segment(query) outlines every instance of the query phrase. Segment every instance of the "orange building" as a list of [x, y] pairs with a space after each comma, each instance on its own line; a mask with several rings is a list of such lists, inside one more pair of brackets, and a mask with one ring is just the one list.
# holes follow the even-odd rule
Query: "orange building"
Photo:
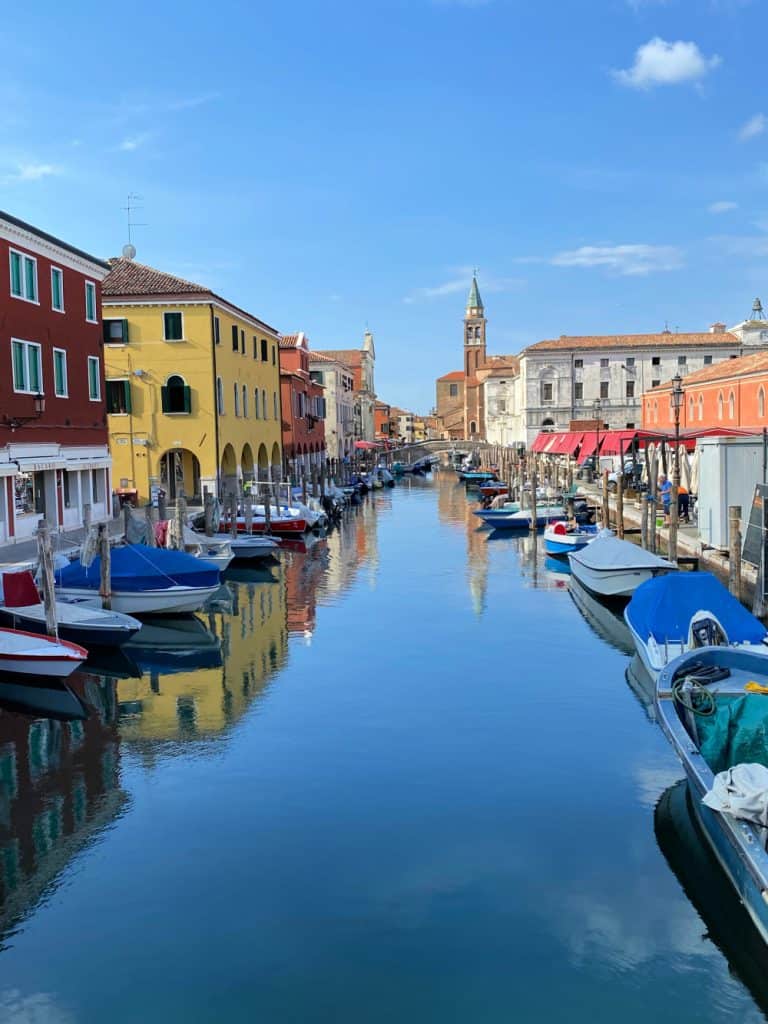
[[[680, 429], [734, 428], [760, 431], [768, 425], [768, 351], [758, 351], [746, 356], [730, 359], [705, 367], [683, 379], [684, 396], [680, 412]], [[671, 399], [672, 382], [668, 381], [643, 394], [642, 423], [644, 429], [666, 431], [674, 428], [674, 412]]]

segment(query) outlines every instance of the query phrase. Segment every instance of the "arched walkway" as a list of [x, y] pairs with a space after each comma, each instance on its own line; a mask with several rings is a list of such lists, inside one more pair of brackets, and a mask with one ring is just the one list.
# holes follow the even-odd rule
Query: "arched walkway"
[[260, 480], [268, 480], [269, 476], [269, 463], [267, 450], [265, 445], [261, 443], [258, 449], [258, 475]]
[[226, 494], [233, 490], [237, 491], [239, 489], [238, 466], [234, 450], [231, 444], [228, 443], [222, 452], [220, 474], [222, 494]]
[[281, 454], [279, 445], [275, 442], [272, 447], [271, 462], [272, 475], [273, 479], [278, 480], [282, 477], [282, 471]]
[[184, 448], [176, 448], [166, 451], [160, 458], [160, 485], [166, 492], [167, 501], [174, 502], [182, 495], [189, 500], [197, 501], [201, 500], [200, 475], [200, 464], [196, 454]]

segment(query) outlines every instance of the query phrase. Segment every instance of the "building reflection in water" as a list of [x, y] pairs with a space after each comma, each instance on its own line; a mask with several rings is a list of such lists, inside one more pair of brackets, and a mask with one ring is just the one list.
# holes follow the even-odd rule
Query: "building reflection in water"
[[72, 857], [121, 814], [127, 799], [119, 784], [120, 737], [117, 726], [116, 680], [78, 672], [68, 681], [68, 689], [57, 683], [60, 695], [70, 691], [86, 713], [71, 720], [43, 716], [54, 707], [59, 715], [58, 698], [51, 700], [51, 692], [42, 688], [39, 695], [40, 715], [34, 715], [33, 708], [37, 696], [31, 686], [27, 714], [20, 714], [3, 701], [0, 684], [0, 941], [4, 942], [17, 924], [34, 908], [44, 893], [55, 881]]
[[491, 543], [510, 540], [499, 536], [492, 538], [492, 532], [483, 527], [473, 511], [480, 507], [477, 492], [467, 492], [466, 488], [451, 469], [444, 467], [433, 476], [438, 490], [438, 513], [440, 520], [466, 532], [467, 542], [467, 577], [473, 610], [479, 617], [485, 609], [488, 582], [489, 560], [489, 538]]

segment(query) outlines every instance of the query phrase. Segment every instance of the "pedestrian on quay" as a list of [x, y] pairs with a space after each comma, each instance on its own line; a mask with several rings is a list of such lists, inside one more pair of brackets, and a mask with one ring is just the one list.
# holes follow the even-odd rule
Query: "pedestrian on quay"
[[658, 478], [658, 491], [662, 499], [665, 525], [669, 523], [672, 485], [667, 476], [663, 474]]
[[680, 521], [688, 523], [690, 522], [689, 508], [690, 504], [690, 496], [687, 488], [681, 484], [678, 489], [678, 513]]

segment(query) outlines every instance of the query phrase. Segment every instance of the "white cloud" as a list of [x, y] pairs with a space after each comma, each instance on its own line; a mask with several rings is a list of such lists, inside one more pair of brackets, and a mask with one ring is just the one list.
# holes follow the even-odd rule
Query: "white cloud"
[[552, 258], [552, 264], [556, 266], [587, 268], [602, 268], [622, 276], [639, 276], [654, 272], [677, 270], [683, 265], [682, 253], [678, 248], [671, 246], [655, 246], [643, 244], [626, 244], [614, 246], [584, 246], [574, 250], [561, 252]]
[[0, 175], [0, 184], [9, 185], [40, 180], [44, 178], [61, 174], [63, 170], [59, 166], [47, 163], [29, 162], [18, 162], [13, 170]]
[[746, 122], [739, 131], [738, 136], [741, 141], [747, 141], [764, 133], [768, 127], [768, 118], [762, 113], [757, 113]]
[[738, 204], [734, 201], [722, 200], [720, 201], [716, 201], [710, 204], [707, 208], [709, 213], [716, 214], [720, 214], [732, 211], [738, 208]]
[[[468, 294], [474, 268], [457, 268], [455, 277], [437, 285], [419, 288], [410, 293], [403, 301], [408, 304], [464, 292]], [[497, 277], [491, 275], [479, 277], [479, 285], [481, 293], [497, 293], [513, 291], [523, 287], [526, 283], [524, 279], [513, 277]]]
[[140, 134], [124, 138], [119, 144], [117, 149], [124, 152], [131, 152], [136, 150], [145, 144], [150, 138], [150, 133], [140, 133]]
[[634, 63], [631, 68], [612, 72], [617, 80], [627, 86], [640, 89], [646, 89], [659, 85], [670, 85], [699, 80], [721, 63], [721, 58], [717, 55], [705, 57], [694, 42], [682, 41], [670, 42], [656, 37], [636, 50]]

